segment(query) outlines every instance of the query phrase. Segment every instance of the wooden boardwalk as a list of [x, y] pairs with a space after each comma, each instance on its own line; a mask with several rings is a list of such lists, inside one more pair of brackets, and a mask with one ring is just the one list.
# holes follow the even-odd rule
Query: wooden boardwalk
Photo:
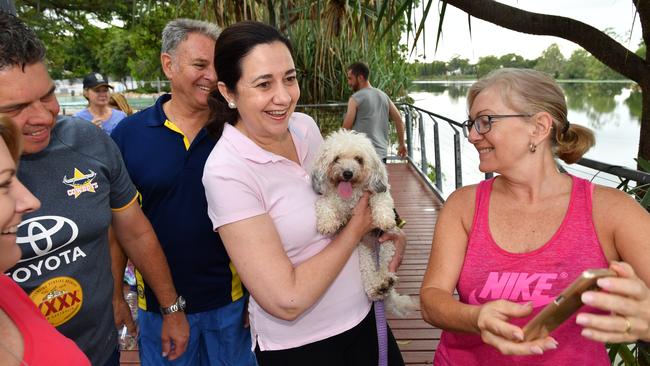
[[[395, 201], [396, 208], [400, 215], [407, 223], [404, 230], [407, 235], [408, 243], [404, 259], [398, 273], [400, 280], [398, 287], [400, 293], [413, 296], [419, 306], [419, 290], [428, 259], [433, 232], [438, 212], [441, 207], [441, 203], [422, 181], [416, 172], [408, 164], [396, 163], [387, 165], [391, 187], [391, 191]], [[418, 366], [432, 364], [433, 356], [440, 337], [440, 330], [434, 328], [423, 321], [419, 310], [402, 319], [388, 317], [389, 324], [396, 338], [406, 364], [412, 366]], [[122, 352], [121, 365], [139, 365], [137, 351]]]
[[[422, 279], [428, 260], [433, 232], [437, 218], [438, 212], [442, 205], [438, 198], [427, 187], [412, 167], [406, 164], [387, 164], [392, 194], [397, 211], [406, 222], [404, 229], [408, 241], [404, 259], [398, 273], [400, 281], [397, 287], [400, 293], [411, 295], [419, 305], [419, 291]], [[404, 319], [395, 318], [388, 316], [390, 326], [396, 338], [406, 364], [413, 366], [432, 364], [434, 352], [440, 337], [440, 330], [434, 328], [423, 321], [419, 310], [410, 314]]]

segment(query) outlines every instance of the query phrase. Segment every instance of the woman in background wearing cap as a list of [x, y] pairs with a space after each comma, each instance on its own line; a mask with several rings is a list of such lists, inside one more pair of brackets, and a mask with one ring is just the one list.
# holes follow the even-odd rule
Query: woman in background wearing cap
[[85, 76], [83, 82], [83, 95], [88, 101], [88, 107], [75, 114], [75, 116], [91, 122], [105, 131], [109, 135], [115, 127], [122, 119], [126, 117], [125, 113], [119, 110], [111, 108], [109, 104], [110, 97], [109, 88], [112, 88], [101, 74], [97, 73], [92, 73]]

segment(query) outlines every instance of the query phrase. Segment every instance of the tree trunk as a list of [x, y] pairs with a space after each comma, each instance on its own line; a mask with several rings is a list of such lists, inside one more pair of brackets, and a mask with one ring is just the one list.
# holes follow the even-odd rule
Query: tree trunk
[[641, 85], [642, 97], [642, 104], [641, 125], [640, 130], [639, 143], [638, 156], [646, 160], [650, 160], [650, 85]]
[[[571, 18], [535, 13], [526, 11], [490, 0], [440, 0], [464, 11], [469, 15], [515, 31], [537, 35], [547, 35], [559, 37], [573, 42], [581, 46], [599, 60], [612, 69], [634, 81], [641, 87], [643, 101], [638, 156], [650, 161], [650, 66], [645, 60], [626, 48], [606, 34], [591, 26]], [[634, 1], [642, 27], [643, 37], [647, 46], [650, 39], [650, 1]]]

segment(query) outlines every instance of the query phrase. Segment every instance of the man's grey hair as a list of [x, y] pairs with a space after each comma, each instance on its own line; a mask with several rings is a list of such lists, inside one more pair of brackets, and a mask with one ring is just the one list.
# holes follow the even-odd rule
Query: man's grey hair
[[214, 24], [209, 22], [183, 18], [179, 18], [169, 22], [164, 28], [162, 32], [162, 42], [161, 53], [167, 53], [173, 56], [180, 43], [181, 43], [187, 39], [190, 33], [198, 33], [208, 37], [216, 41], [220, 33], [220, 28]]

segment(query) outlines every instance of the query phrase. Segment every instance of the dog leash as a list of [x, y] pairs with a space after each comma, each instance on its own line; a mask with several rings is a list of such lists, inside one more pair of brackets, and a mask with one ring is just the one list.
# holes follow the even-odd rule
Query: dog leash
[[377, 331], [378, 339], [379, 362], [378, 363], [379, 366], [387, 366], [388, 362], [387, 355], [387, 325], [385, 317], [384, 304], [383, 300], [379, 300], [374, 302], [374, 309], [376, 320]]
[[[388, 342], [387, 337], [387, 323], [385, 315], [384, 300], [374, 301], [374, 310], [376, 321], [376, 325], [378, 340], [378, 366], [388, 366], [387, 345]], [[375, 244], [375, 260], [378, 265], [379, 259], [380, 243], [376, 239]]]

